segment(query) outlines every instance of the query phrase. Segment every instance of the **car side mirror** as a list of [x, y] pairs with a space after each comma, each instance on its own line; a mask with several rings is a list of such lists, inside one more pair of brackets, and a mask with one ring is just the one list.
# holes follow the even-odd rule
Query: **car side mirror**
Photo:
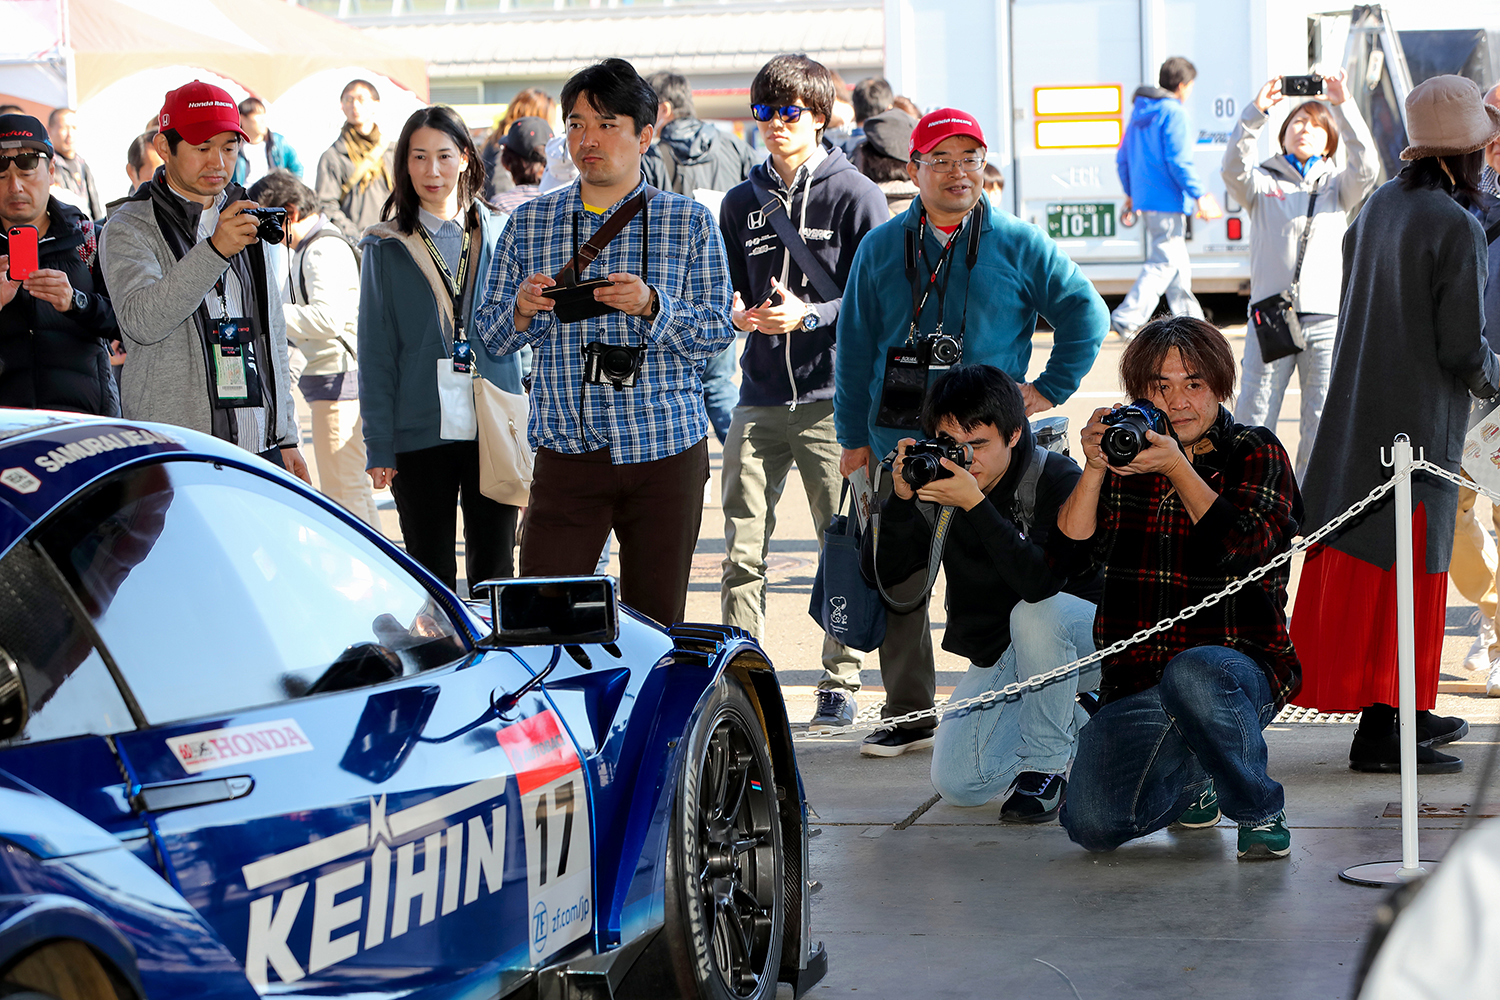
[[607, 576], [492, 579], [475, 585], [470, 591], [477, 594], [489, 591], [492, 633], [482, 642], [481, 646], [575, 645], [613, 643], [619, 637], [619, 611], [614, 578]]
[[28, 718], [28, 708], [26, 691], [18, 665], [5, 649], [0, 649], [0, 742], [8, 741], [20, 735], [24, 729]]

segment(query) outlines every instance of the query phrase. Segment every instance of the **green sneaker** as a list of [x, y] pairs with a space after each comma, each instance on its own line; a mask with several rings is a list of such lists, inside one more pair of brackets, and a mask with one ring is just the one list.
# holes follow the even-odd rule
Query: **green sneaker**
[[1191, 805], [1170, 825], [1175, 828], [1190, 829], [1203, 829], [1217, 825], [1222, 815], [1220, 810], [1214, 785], [1211, 781], [1195, 802]]
[[1259, 825], [1252, 826], [1243, 824], [1239, 826], [1237, 858], [1244, 861], [1268, 860], [1285, 857], [1290, 853], [1291, 837], [1285, 821], [1285, 811], [1283, 810]]

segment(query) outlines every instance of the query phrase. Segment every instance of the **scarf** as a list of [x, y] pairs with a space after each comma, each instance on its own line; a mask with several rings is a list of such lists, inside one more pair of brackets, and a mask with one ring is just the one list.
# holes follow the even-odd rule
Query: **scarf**
[[340, 134], [353, 168], [349, 177], [342, 185], [341, 200], [356, 190], [363, 193], [375, 179], [380, 178], [388, 191], [393, 188], [393, 182], [385, 161], [386, 144], [382, 140], [379, 125], [373, 126], [368, 135], [362, 135], [352, 123], [345, 122]]

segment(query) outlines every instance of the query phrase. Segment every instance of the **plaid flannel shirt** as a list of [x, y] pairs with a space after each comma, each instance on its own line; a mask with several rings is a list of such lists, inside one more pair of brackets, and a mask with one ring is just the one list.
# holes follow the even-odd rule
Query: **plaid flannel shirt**
[[[603, 215], [585, 210], [578, 184], [530, 200], [515, 211], [501, 236], [485, 285], [483, 305], [476, 313], [476, 334], [491, 354], [507, 354], [529, 344], [535, 347], [529, 434], [532, 446], [574, 455], [608, 448], [615, 465], [653, 461], [681, 453], [707, 436], [708, 422], [702, 399], [701, 376], [706, 362], [733, 341], [730, 276], [719, 229], [708, 209], [690, 199], [663, 191], [648, 203], [577, 278], [583, 281], [623, 272], [641, 275], [657, 293], [660, 310], [654, 321], [617, 312], [574, 323], [559, 323], [550, 311], [539, 312], [523, 333], [514, 328], [514, 299], [520, 283], [535, 273], [555, 276], [572, 256], [575, 219], [580, 246], [645, 186], [644, 182]], [[635, 386], [616, 393], [611, 385], [584, 385], [584, 345], [594, 341], [623, 346], [647, 345]], [[643, 269], [643, 216], [647, 216], [647, 256]]]
[[[1195, 525], [1169, 479], [1162, 474], [1107, 475], [1100, 499], [1094, 537], [1077, 542], [1056, 531], [1048, 542], [1053, 557], [1076, 571], [1086, 563], [1103, 568], [1103, 593], [1095, 616], [1094, 638], [1101, 649], [1182, 611], [1286, 551], [1297, 532], [1304, 511], [1292, 464], [1280, 442], [1269, 429], [1235, 424], [1224, 407], [1204, 440], [1212, 447], [1196, 456], [1194, 468], [1219, 497]], [[1227, 646], [1247, 654], [1265, 669], [1279, 708], [1301, 688], [1301, 669], [1286, 626], [1288, 566], [1283, 566], [1247, 588], [1171, 628], [1102, 661], [1100, 696], [1105, 703], [1156, 686], [1168, 661], [1181, 652], [1200, 646]]]

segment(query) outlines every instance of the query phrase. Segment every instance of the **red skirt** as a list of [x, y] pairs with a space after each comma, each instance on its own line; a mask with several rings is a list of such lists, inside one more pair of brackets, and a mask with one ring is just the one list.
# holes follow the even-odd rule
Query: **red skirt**
[[[1386, 571], [1321, 543], [1310, 550], [1302, 569], [1290, 631], [1302, 669], [1303, 686], [1293, 703], [1323, 712], [1353, 712], [1376, 703], [1398, 705], [1396, 566]], [[1413, 516], [1416, 710], [1431, 710], [1435, 705], [1445, 628], [1448, 573], [1426, 573], [1426, 507], [1419, 503]]]

